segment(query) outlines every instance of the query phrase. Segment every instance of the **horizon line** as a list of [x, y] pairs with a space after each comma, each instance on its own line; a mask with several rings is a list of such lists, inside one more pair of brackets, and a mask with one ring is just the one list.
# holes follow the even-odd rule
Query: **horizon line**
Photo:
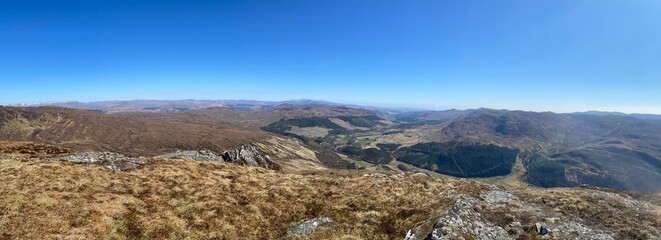
[[0, 106], [23, 107], [56, 106], [53, 104], [77, 103], [88, 104], [92, 103], [113, 102], [155, 101], [165, 101], [169, 102], [186, 101], [247, 101], [262, 102], [281, 103], [297, 101], [302, 101], [321, 102], [332, 105], [349, 106], [354, 106], [364, 108], [378, 108], [390, 110], [396, 110], [408, 112], [437, 111], [447, 111], [454, 110], [465, 111], [483, 109], [497, 110], [514, 111], [537, 112], [539, 113], [548, 112], [559, 114], [589, 113], [592, 112], [608, 114], [644, 115], [657, 115], [661, 116], [661, 113], [643, 112], [636, 112], [612, 110], [605, 110], [591, 109], [576, 111], [562, 111], [540, 110], [490, 107], [470, 107], [466, 108], [454, 107], [441, 107], [437, 105], [429, 104], [408, 104], [404, 103], [400, 104], [376, 103], [344, 103], [325, 100], [304, 98], [283, 100], [268, 100], [246, 99], [199, 99], [189, 98], [187, 99], [146, 99], [106, 100], [83, 101], [77, 100], [53, 101], [31, 102], [19, 102], [12, 104], [0, 104]]

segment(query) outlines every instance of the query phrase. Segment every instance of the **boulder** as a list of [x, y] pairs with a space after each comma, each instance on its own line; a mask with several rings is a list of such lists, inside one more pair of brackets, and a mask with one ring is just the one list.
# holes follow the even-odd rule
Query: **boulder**
[[304, 237], [311, 234], [315, 231], [320, 227], [333, 223], [333, 219], [326, 217], [317, 217], [311, 219], [302, 221], [296, 224], [290, 228], [287, 235], [289, 239], [293, 238], [297, 238]]

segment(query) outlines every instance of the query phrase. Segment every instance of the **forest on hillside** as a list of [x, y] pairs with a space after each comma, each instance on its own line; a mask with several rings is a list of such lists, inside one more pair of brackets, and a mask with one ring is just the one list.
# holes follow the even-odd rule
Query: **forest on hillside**
[[422, 168], [434, 171], [440, 173], [460, 177], [489, 177], [505, 175], [509, 174], [516, 160], [519, 150], [490, 144], [470, 144], [454, 142], [442, 143], [432, 142], [430, 143], [422, 143], [400, 149], [394, 153], [397, 160], [403, 162]]

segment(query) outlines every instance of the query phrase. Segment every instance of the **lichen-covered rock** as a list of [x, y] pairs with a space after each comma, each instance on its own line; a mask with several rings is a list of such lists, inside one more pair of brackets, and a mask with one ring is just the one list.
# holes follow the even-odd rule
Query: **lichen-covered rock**
[[552, 229], [551, 232], [552, 236], [557, 239], [578, 240], [584, 239], [597, 240], [614, 240], [614, 238], [609, 234], [598, 232], [588, 227], [576, 222], [570, 220], [566, 220], [559, 224], [554, 224], [548, 227]]
[[280, 166], [271, 160], [269, 156], [264, 154], [257, 150], [254, 146], [250, 145], [244, 145], [238, 148], [235, 148], [224, 151], [222, 155], [222, 159], [226, 162], [235, 163], [237, 164], [272, 169], [281, 170]]
[[226, 162], [249, 166], [280, 170], [281, 168], [279, 165], [272, 161], [268, 155], [262, 153], [253, 146], [251, 145], [243, 145], [243, 146], [226, 150], [220, 156], [211, 151], [207, 150], [178, 150], [173, 153], [157, 156], [159, 158], [178, 159], [182, 159], [198, 161]]
[[106, 168], [117, 171], [128, 171], [139, 167], [147, 163], [137, 158], [132, 158], [121, 154], [109, 152], [81, 152], [83, 153], [78, 153], [63, 155], [55, 157], [44, 159], [46, 160], [67, 162], [77, 164], [92, 164], [106, 167]]
[[287, 237], [285, 239], [297, 238], [304, 237], [311, 234], [315, 231], [320, 227], [334, 222], [332, 219], [327, 217], [318, 217], [313, 219], [305, 220], [296, 224], [289, 229]]
[[157, 156], [158, 158], [177, 159], [182, 159], [198, 161], [207, 161], [220, 162], [224, 162], [223, 158], [219, 155], [214, 154], [212, 151], [206, 150], [177, 150], [176, 152]]
[[[454, 205], [444, 213], [424, 239], [475, 239], [479, 240], [496, 239], [516, 239], [523, 237], [535, 236], [539, 239], [562, 239], [577, 240], [581, 239], [608, 240], [613, 240], [613, 233], [599, 231], [577, 222], [574, 218], [569, 217], [538, 204], [525, 201], [508, 191], [492, 187], [491, 189], [475, 194], [455, 194], [452, 189], [446, 191], [445, 196], [457, 196]], [[624, 206], [630, 206], [633, 210], [643, 208], [641, 203], [637, 203], [633, 200], [615, 194], [599, 193], [618, 201], [622, 201]], [[404, 239], [409, 240], [423, 239], [424, 235], [419, 233], [419, 229], [413, 228], [408, 232]], [[521, 221], [529, 222], [523, 225]]]
[[477, 240], [505, 240], [510, 239], [507, 232], [502, 228], [484, 220], [479, 213], [474, 210], [474, 207], [479, 204], [479, 200], [475, 198], [467, 196], [461, 196], [455, 203], [452, 208], [439, 219], [431, 233], [429, 234], [428, 239], [439, 240], [460, 239], [464, 239], [469, 236]]
[[485, 201], [490, 204], [498, 204], [507, 203], [518, 200], [518, 197], [517, 197], [511, 193], [504, 191], [505, 190], [494, 189], [494, 190], [483, 193], [480, 195], [484, 200]]

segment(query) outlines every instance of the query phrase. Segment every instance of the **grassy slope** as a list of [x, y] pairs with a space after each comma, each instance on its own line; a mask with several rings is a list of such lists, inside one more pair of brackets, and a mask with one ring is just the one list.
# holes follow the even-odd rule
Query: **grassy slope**
[[[209, 163], [178, 160], [147, 160], [152, 164], [131, 172], [115, 172], [95, 166], [65, 164], [50, 162], [3, 160], [0, 164], [0, 223], [0, 239], [276, 239], [283, 236], [291, 224], [314, 217], [327, 216], [336, 220], [335, 226], [315, 232], [309, 239], [401, 239], [408, 229], [422, 222], [425, 229], [430, 229], [435, 220], [453, 204], [453, 197], [444, 197], [446, 189], [457, 190], [455, 196], [466, 194], [478, 197], [480, 192], [489, 191], [491, 186], [454, 178], [429, 178], [422, 176], [376, 179], [358, 176], [364, 173], [360, 171], [314, 171], [302, 174], [290, 174], [229, 164]], [[619, 202], [600, 201], [605, 193], [589, 189], [512, 189], [522, 198], [543, 206], [543, 213], [557, 212], [594, 228], [613, 232], [621, 239], [648, 238], [661, 224], [659, 215], [633, 211]], [[492, 217], [507, 226], [503, 212], [522, 219], [527, 216], [518, 216], [518, 208], [499, 210], [497, 208], [484, 212], [486, 218]], [[528, 219], [531, 224], [543, 219]]]
[[0, 162], [0, 220], [0, 238], [47, 239], [65, 238], [71, 239], [103, 238], [108, 239], [182, 239], [186, 237], [196, 239], [274, 239], [282, 236], [291, 224], [311, 217], [328, 216], [339, 222], [332, 232], [319, 231], [317, 237], [323, 239], [351, 236], [368, 239], [400, 239], [411, 226], [436, 214], [451, 203], [446, 199], [436, 197], [449, 187], [446, 183], [453, 180], [432, 180], [421, 177], [408, 177], [399, 180], [358, 177], [340, 178], [330, 174], [296, 175], [232, 165], [173, 160], [150, 160], [152, 165], [130, 172], [113, 172], [99, 167], [67, 164], [5, 160]]

